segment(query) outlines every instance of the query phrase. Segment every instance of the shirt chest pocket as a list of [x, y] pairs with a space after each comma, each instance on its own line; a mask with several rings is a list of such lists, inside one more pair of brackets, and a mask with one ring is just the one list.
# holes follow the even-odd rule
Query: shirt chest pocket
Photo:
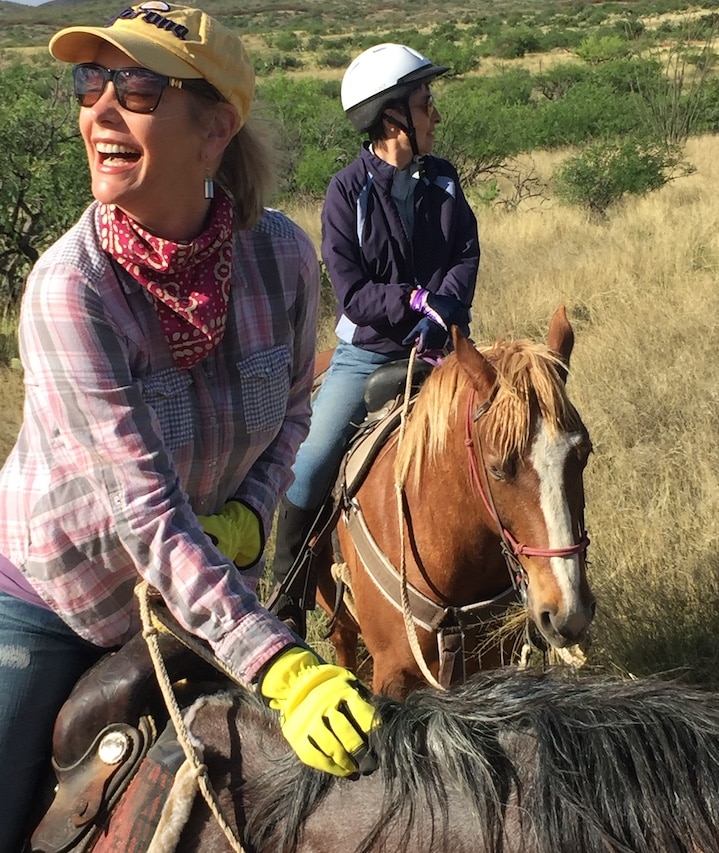
[[245, 424], [248, 433], [271, 430], [279, 426], [285, 415], [290, 390], [290, 352], [286, 346], [279, 346], [256, 353], [236, 364], [240, 378], [242, 404]]
[[189, 373], [173, 368], [167, 368], [148, 375], [143, 379], [143, 399], [154, 409], [160, 424], [165, 445], [172, 452], [193, 439], [194, 421], [191, 394], [192, 379]]

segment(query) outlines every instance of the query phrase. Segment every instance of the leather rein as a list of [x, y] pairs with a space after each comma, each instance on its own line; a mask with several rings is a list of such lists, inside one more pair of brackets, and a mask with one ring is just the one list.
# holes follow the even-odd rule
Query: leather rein
[[[523, 556], [556, 557], [567, 557], [586, 552], [590, 541], [585, 530], [576, 544], [556, 549], [532, 547], [517, 540], [501, 521], [493, 497], [479, 433], [474, 427], [480, 419], [490, 408], [497, 391], [496, 386], [489, 398], [482, 404], [476, 406], [476, 391], [472, 391], [468, 398], [465, 439], [468, 457], [471, 482], [478, 491], [485, 508], [496, 525], [501, 541], [502, 551], [514, 589], [520, 594], [522, 602], [526, 604], [526, 592], [528, 581], [526, 571], [519, 558]], [[472, 451], [476, 445], [477, 452]]]

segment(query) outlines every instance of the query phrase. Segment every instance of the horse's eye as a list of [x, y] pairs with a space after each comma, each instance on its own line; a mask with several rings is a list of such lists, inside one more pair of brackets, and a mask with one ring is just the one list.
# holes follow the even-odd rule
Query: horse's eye
[[583, 468], [587, 464], [590, 456], [593, 452], [593, 447], [590, 441], [586, 441], [577, 446], [576, 449], [577, 456]]
[[495, 479], [499, 481], [507, 481], [511, 480], [516, 476], [517, 464], [517, 459], [513, 457], [504, 462], [504, 464], [490, 464], [488, 468], [490, 475]]

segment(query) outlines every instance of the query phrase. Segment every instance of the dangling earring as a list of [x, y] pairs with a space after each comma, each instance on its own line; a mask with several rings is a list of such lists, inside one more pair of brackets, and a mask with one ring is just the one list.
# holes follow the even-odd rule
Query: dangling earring
[[214, 182], [211, 176], [207, 175], [204, 180], [204, 195], [205, 199], [214, 199]]

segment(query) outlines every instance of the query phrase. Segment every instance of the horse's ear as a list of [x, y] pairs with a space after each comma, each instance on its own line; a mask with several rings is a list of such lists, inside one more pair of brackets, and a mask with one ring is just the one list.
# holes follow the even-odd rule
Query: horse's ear
[[[550, 322], [548, 337], [548, 347], [559, 356], [567, 367], [569, 367], [570, 358], [574, 343], [574, 333], [571, 325], [567, 317], [565, 306], [561, 305], [555, 312]], [[566, 380], [566, 371], [563, 376]]]
[[489, 362], [476, 348], [469, 338], [463, 336], [457, 326], [451, 326], [452, 339], [458, 362], [462, 370], [467, 374], [475, 388], [488, 394], [496, 382], [496, 370]]

